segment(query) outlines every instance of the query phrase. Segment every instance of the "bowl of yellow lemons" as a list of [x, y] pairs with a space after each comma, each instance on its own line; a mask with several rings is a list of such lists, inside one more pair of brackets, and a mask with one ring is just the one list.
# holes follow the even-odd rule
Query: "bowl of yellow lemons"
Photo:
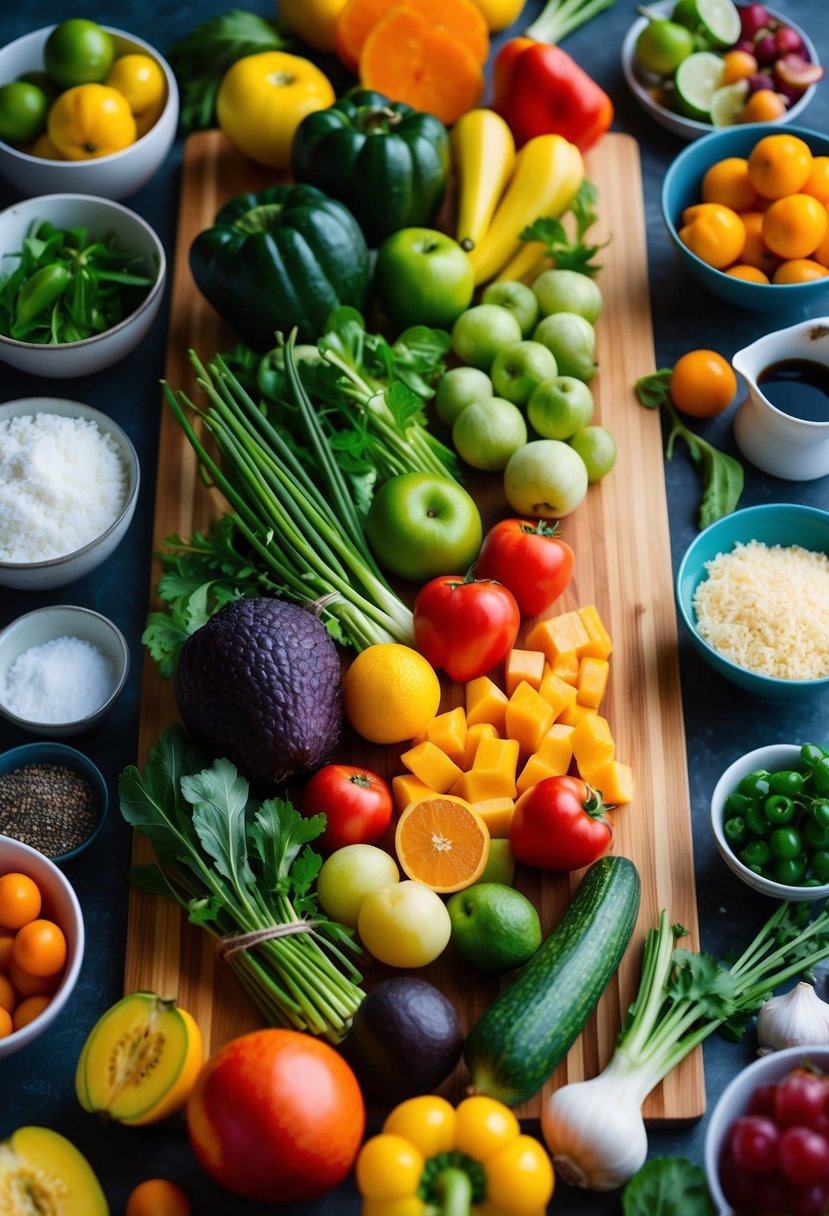
[[144, 40], [79, 16], [25, 35], [0, 49], [0, 174], [23, 196], [56, 193], [87, 193], [117, 200], [135, 192], [156, 172], [170, 150], [178, 125], [179, 99], [175, 76], [163, 57]]

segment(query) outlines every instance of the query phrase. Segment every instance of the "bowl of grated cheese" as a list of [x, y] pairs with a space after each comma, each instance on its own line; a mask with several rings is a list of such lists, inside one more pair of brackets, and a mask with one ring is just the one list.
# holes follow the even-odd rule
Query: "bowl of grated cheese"
[[86, 575], [108, 558], [126, 534], [136, 508], [140, 478], [138, 456], [126, 432], [105, 414], [86, 404], [57, 398], [42, 397], [21, 399], [0, 405], [0, 585], [22, 590], [43, 590], [61, 587]]
[[682, 558], [676, 575], [676, 596], [679, 613], [696, 650], [715, 672], [752, 695], [769, 700], [793, 700], [829, 691], [829, 512], [801, 504], [772, 503], [743, 508], [721, 518], [698, 534]]

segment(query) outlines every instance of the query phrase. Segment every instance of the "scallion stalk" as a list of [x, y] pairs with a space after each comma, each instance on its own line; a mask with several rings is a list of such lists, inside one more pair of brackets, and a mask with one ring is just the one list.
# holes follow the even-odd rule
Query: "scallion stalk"
[[615, 4], [615, 0], [549, 0], [538, 17], [524, 32], [525, 37], [550, 44], [558, 44], [569, 34]]

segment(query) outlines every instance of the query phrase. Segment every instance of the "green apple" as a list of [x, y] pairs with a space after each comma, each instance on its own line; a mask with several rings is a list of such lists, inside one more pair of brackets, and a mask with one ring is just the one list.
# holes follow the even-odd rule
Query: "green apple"
[[404, 228], [394, 233], [385, 240], [378, 250], [374, 275], [374, 287], [384, 310], [399, 330], [416, 324], [448, 329], [470, 304], [474, 291], [474, 273], [471, 261], [459, 244], [446, 234], [427, 228]]
[[602, 310], [603, 302], [601, 290], [596, 282], [587, 275], [575, 271], [563, 269], [550, 269], [541, 273], [534, 281], [532, 288], [543, 316], [560, 312], [569, 312], [579, 314], [594, 325]]
[[481, 298], [481, 303], [499, 305], [513, 312], [520, 324], [523, 337], [529, 337], [539, 318], [539, 303], [533, 289], [519, 280], [501, 280], [490, 283], [483, 292]]
[[548, 347], [556, 358], [559, 374], [572, 376], [583, 381], [589, 381], [598, 369], [595, 360], [595, 332], [591, 323], [577, 313], [559, 312], [543, 317], [534, 331], [533, 338]]
[[527, 442], [527, 428], [523, 415], [518, 407], [504, 398], [493, 396], [469, 406], [456, 420], [452, 429], [452, 442], [459, 456], [471, 467], [485, 471], [494, 471], [503, 469], [514, 452]]
[[483, 536], [481, 516], [474, 500], [459, 483], [450, 478], [426, 472], [410, 472], [396, 475], [381, 485], [375, 494], [366, 517], [365, 532], [370, 546], [379, 563], [390, 573], [409, 580], [421, 582], [458, 570], [465, 571], [476, 559]]
[[451, 923], [451, 940], [460, 955], [479, 970], [494, 973], [504, 972], [523, 965], [534, 955], [543, 940], [538, 914], [533, 904], [520, 892], [509, 886], [494, 882], [484, 883], [478, 882], [452, 895], [448, 901], [447, 908]]
[[525, 405], [537, 385], [557, 375], [558, 368], [555, 356], [544, 344], [531, 340], [523, 340], [498, 352], [492, 364], [491, 377], [496, 394], [518, 405]]
[[568, 444], [560, 440], [542, 439], [529, 442], [515, 452], [504, 469], [504, 486], [506, 498], [517, 515], [527, 518], [541, 519], [558, 518], [568, 515], [578, 507], [587, 493], [588, 475], [583, 458]]
[[459, 316], [452, 327], [452, 346], [455, 353], [462, 362], [488, 372], [498, 352], [502, 349], [518, 343], [522, 339], [521, 327], [513, 312], [501, 306], [492, 304], [480, 304], [468, 309]]
[[571, 376], [557, 376], [539, 384], [530, 396], [527, 406], [527, 414], [530, 424], [541, 437], [550, 439], [567, 440], [578, 430], [590, 423], [594, 410], [594, 400], [589, 385]]
[[435, 400], [435, 407], [438, 417], [450, 427], [463, 410], [477, 401], [493, 395], [493, 385], [489, 376], [479, 369], [471, 367], [455, 367], [444, 373], [437, 385]]
[[617, 455], [617, 447], [614, 437], [608, 429], [602, 426], [583, 426], [570, 437], [570, 445], [583, 459], [588, 472], [588, 479], [591, 484], [600, 480], [611, 470], [615, 463]]

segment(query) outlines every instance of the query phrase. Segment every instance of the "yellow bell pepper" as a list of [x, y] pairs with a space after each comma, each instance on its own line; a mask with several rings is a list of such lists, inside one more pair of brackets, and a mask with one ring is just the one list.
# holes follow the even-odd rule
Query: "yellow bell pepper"
[[405, 1100], [390, 1112], [380, 1133], [365, 1142], [355, 1164], [356, 1181], [363, 1200], [361, 1216], [499, 1216], [542, 1216], [554, 1191], [554, 1173], [550, 1158], [538, 1140], [522, 1132], [515, 1114], [502, 1103], [480, 1094], [466, 1099], [455, 1109], [447, 1100], [434, 1094]]
[[135, 142], [137, 133], [136, 122], [125, 97], [114, 88], [96, 82], [73, 87], [59, 94], [48, 113], [48, 136], [62, 158], [70, 160], [96, 159], [120, 151]]
[[335, 40], [337, 19], [347, 0], [278, 0], [279, 15], [286, 27], [311, 46], [320, 51], [330, 52], [335, 49]]

